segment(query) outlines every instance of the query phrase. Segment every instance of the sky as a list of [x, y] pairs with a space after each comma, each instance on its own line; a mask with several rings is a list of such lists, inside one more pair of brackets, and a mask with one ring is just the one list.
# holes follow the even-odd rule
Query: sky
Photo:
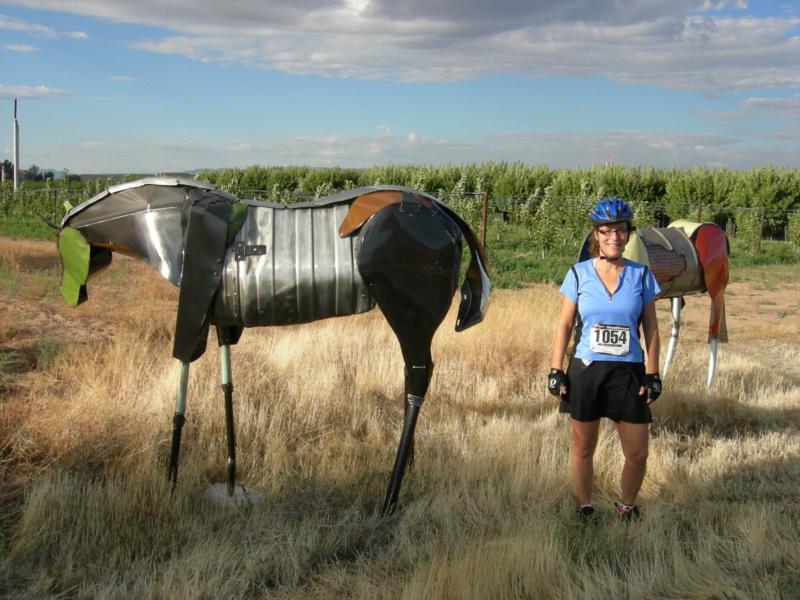
[[297, 165], [359, 167], [386, 164], [447, 164], [511, 161], [554, 167], [585, 167], [610, 163], [632, 166], [749, 168], [765, 165], [800, 167], [800, 1], [688, 0], [315, 0], [24, 0], [0, 3], [0, 159], [12, 159], [13, 98], [18, 98], [20, 165], [82, 173], [156, 173], [254, 165]]

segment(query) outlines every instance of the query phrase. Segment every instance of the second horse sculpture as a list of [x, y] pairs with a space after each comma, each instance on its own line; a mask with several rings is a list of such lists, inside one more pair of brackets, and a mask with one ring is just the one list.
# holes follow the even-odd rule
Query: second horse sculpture
[[377, 303], [398, 338], [405, 365], [404, 426], [382, 509], [384, 515], [394, 510], [413, 443], [416, 422], [432, 375], [431, 341], [451, 305], [461, 265], [462, 237], [467, 242], [471, 257], [462, 289], [455, 331], [460, 331], [483, 320], [490, 288], [484, 253], [470, 228], [449, 208], [426, 193], [399, 186], [372, 186], [346, 191], [313, 202], [285, 205], [237, 198], [204, 183], [184, 179], [150, 178], [114, 186], [70, 210], [62, 220], [58, 243], [63, 268], [62, 295], [73, 305], [87, 299], [86, 285], [90, 276], [110, 263], [113, 251], [148, 260], [168, 281], [180, 287], [173, 356], [181, 361], [181, 375], [174, 419], [169, 474], [174, 488], [177, 478], [181, 433], [185, 418], [189, 365], [204, 353], [210, 324], [215, 326], [220, 347], [228, 449], [228, 495], [234, 492], [236, 464], [229, 346], [238, 342], [244, 327], [306, 323], [328, 317], [355, 314], [369, 310]]
[[710, 345], [709, 360], [706, 382], [707, 390], [712, 387], [716, 367], [718, 343], [728, 341], [725, 317], [724, 293], [729, 280], [729, 245], [724, 230], [714, 223], [700, 223], [680, 220], [672, 222], [667, 228], [645, 228], [636, 231], [636, 235], [626, 247], [625, 256], [648, 265], [661, 287], [661, 292], [656, 298], [671, 298], [671, 303], [673, 323], [662, 374], [666, 376], [676, 348], [680, 329], [680, 313], [684, 304], [683, 295], [707, 292], [711, 299], [711, 307], [708, 334], [708, 341]]

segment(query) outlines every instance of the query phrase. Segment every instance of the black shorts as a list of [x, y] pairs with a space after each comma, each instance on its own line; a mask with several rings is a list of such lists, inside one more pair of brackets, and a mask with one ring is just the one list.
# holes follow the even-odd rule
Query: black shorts
[[581, 359], [572, 358], [567, 371], [569, 382], [567, 399], [561, 401], [559, 412], [568, 413], [577, 421], [588, 422], [606, 417], [616, 422], [639, 423], [652, 423], [652, 417], [645, 395], [638, 395], [644, 378], [645, 370], [643, 363], [635, 363], [615, 361], [593, 361], [587, 367]]

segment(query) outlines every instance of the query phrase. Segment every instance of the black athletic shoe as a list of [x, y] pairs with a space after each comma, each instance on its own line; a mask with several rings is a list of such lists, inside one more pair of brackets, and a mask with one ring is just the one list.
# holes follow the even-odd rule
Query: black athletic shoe
[[578, 516], [582, 521], [586, 522], [592, 519], [596, 510], [590, 505], [580, 507], [577, 511]]
[[627, 523], [638, 520], [640, 517], [638, 506], [634, 505], [632, 506], [626, 505], [619, 500], [614, 503], [620, 523]]

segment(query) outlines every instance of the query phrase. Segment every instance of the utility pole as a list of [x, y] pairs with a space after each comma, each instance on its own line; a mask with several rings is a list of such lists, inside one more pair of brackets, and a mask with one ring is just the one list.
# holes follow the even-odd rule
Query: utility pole
[[487, 222], [488, 204], [488, 200], [489, 200], [487, 191], [482, 191], [482, 206], [480, 228], [480, 238], [481, 244], [485, 250], [486, 247]]
[[18, 175], [19, 153], [19, 127], [17, 119], [17, 100], [15, 97], [14, 102], [13, 135], [13, 188], [15, 193], [18, 188]]

